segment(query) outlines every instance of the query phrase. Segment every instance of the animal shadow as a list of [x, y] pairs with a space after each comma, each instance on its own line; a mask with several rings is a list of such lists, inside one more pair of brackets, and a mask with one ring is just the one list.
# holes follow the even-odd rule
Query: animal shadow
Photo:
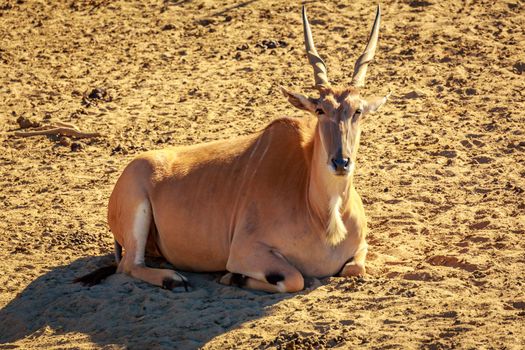
[[121, 274], [113, 275], [100, 284], [92, 287], [85, 287], [72, 281], [77, 277], [111, 263], [113, 259], [109, 256], [81, 258], [68, 265], [57, 267], [33, 281], [26, 289], [0, 311], [0, 345], [15, 342], [37, 332], [45, 327], [50, 327], [57, 335], [78, 332], [89, 335], [92, 341], [103, 347], [114, 344], [130, 348], [144, 349], [148, 348], [191, 349], [200, 347], [215, 337], [239, 326], [243, 323], [263, 316], [267, 307], [291, 296], [290, 294], [271, 294], [232, 287], [223, 286], [217, 283], [218, 274], [183, 273], [190, 279], [193, 288], [188, 292], [173, 292], [156, 287]]

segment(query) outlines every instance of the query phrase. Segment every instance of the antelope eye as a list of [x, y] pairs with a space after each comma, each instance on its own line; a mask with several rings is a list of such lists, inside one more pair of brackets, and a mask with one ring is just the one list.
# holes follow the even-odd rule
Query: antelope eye
[[361, 109], [357, 109], [354, 114], [352, 119], [355, 121], [362, 113], [362, 110]]
[[324, 113], [324, 111], [320, 108], [319, 108], [315, 110], [316, 114], [321, 115], [325, 114]]

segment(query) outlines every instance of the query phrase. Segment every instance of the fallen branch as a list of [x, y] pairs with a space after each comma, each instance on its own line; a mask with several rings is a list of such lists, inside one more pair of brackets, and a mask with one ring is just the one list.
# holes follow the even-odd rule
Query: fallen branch
[[61, 122], [57, 122], [51, 125], [38, 127], [36, 130], [30, 131], [15, 131], [13, 136], [20, 137], [29, 137], [41, 135], [59, 135], [72, 137], [77, 138], [90, 138], [102, 136], [97, 132], [92, 133], [80, 131], [76, 125], [68, 123]]

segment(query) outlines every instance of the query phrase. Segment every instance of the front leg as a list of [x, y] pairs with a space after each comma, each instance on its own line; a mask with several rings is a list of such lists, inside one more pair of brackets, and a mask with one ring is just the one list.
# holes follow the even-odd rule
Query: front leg
[[339, 274], [342, 277], [361, 276], [365, 275], [366, 271], [365, 266], [366, 255], [368, 250], [366, 244], [358, 249], [353, 257], [350, 261], [346, 263]]
[[269, 292], [295, 292], [304, 289], [304, 279], [301, 273], [293, 266], [279, 253], [263, 244], [254, 244], [241, 250], [232, 248], [227, 265], [227, 269], [229, 272], [220, 279], [220, 283], [227, 285], [231, 285]]

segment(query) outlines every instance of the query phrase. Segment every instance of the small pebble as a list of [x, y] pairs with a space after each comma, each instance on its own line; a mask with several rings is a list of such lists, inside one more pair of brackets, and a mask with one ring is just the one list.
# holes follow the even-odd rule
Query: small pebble
[[82, 144], [76, 142], [72, 142], [74, 143], [71, 143], [70, 147], [72, 152], [77, 152], [81, 151], [83, 147], [82, 148]]

